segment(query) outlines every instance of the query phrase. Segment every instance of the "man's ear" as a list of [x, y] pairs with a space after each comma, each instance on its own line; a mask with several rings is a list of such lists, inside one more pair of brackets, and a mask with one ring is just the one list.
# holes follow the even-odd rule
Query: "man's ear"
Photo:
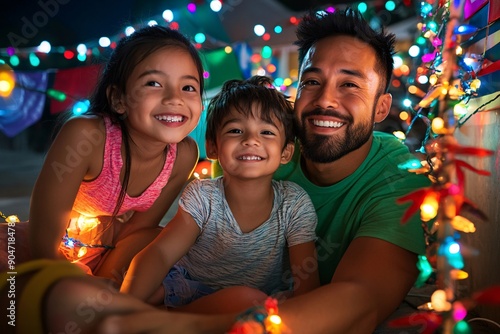
[[390, 93], [386, 93], [381, 95], [378, 99], [375, 111], [374, 119], [375, 123], [379, 123], [383, 121], [388, 115], [390, 111], [392, 103], [392, 96]]
[[119, 89], [115, 86], [111, 86], [107, 88], [106, 92], [108, 100], [113, 110], [114, 111], [119, 114], [124, 114], [126, 111], [125, 105], [122, 99], [122, 95], [119, 91]]
[[283, 150], [281, 154], [281, 164], [285, 164], [289, 162], [292, 159], [294, 151], [295, 145], [293, 142], [292, 143], [288, 143]]
[[205, 145], [207, 158], [211, 160], [216, 160], [218, 159], [217, 148], [215, 144], [211, 141], [206, 140]]

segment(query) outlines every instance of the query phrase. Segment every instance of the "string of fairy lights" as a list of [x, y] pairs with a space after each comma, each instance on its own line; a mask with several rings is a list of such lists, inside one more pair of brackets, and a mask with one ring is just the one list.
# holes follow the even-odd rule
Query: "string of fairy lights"
[[[34, 68], [39, 67], [48, 54], [62, 54], [65, 60], [77, 59], [83, 63], [92, 57], [99, 57], [101, 53], [114, 48], [120, 38], [130, 35], [139, 27], [145, 24], [150, 25], [162, 24], [182, 31], [184, 24], [183, 19], [190, 17], [196, 18], [201, 9], [208, 6], [213, 13], [220, 13], [227, 9], [238, 5], [238, 1], [204, 0], [193, 0], [183, 7], [166, 9], [162, 12], [145, 20], [139, 24], [125, 26], [122, 31], [112, 36], [103, 36], [95, 40], [67, 46], [56, 46], [46, 39], [37, 46], [31, 47], [17, 47], [27, 40], [22, 33], [10, 32], [8, 37], [11, 46], [0, 48], [0, 58], [15, 69], [23, 61], [27, 61]], [[362, 1], [356, 4], [358, 10], [372, 17], [374, 24], [379, 21], [373, 19], [384, 10], [386, 20], [390, 21], [391, 13], [397, 18], [399, 12], [409, 12], [404, 8], [413, 8], [412, 0], [386, 0], [383, 7], [376, 12], [372, 4]], [[266, 42], [272, 40], [273, 36], [281, 34], [286, 27], [297, 25], [300, 19], [292, 15], [286, 20], [267, 27], [257, 22], [253, 28], [253, 32], [247, 31], [248, 40], [259, 38]], [[230, 45], [225, 41], [220, 40], [205, 31], [202, 26], [198, 26], [197, 31], [191, 36], [196, 47], [200, 49], [205, 48], [225, 48]], [[43, 26], [46, 20], [37, 17], [47, 13], [40, 12], [32, 18], [24, 21], [26, 27], [23, 26], [26, 35], [30, 31], [35, 31]], [[332, 12], [336, 8], [332, 6], [327, 6], [321, 11]], [[269, 52], [269, 48], [265, 48], [263, 52]], [[190, 13], [189, 17], [183, 14]]]
[[[193, 0], [184, 7], [165, 9], [160, 13], [143, 21], [139, 24], [126, 26], [122, 31], [112, 36], [103, 36], [98, 39], [75, 45], [61, 46], [54, 45], [48, 40], [42, 41], [38, 46], [21, 48], [13, 46], [0, 49], [0, 66], [0, 71], [9, 71], [8, 66], [15, 71], [19, 68], [35, 70], [39, 68], [44, 68], [43, 63], [55, 58], [61, 63], [68, 62], [74, 64], [76, 59], [82, 65], [98, 62], [113, 50], [120, 39], [131, 34], [137, 29], [145, 25], [164, 25], [183, 31], [184, 21], [186, 17], [196, 18], [208, 6], [213, 13], [223, 12], [234, 5], [234, 1], [209, 0], [205, 1], [197, 1]], [[272, 60], [275, 51], [271, 45], [274, 38], [282, 33], [285, 29], [296, 26], [300, 19], [294, 15], [270, 25], [255, 24], [252, 31], [248, 31], [248, 37], [246, 41], [238, 41], [237, 43], [246, 42], [256, 39], [261, 39], [266, 45], [259, 48], [254, 48], [253, 53], [249, 58], [252, 69], [252, 75], [265, 75], [273, 78], [275, 87], [293, 96], [294, 90], [293, 86], [297, 79], [298, 69], [290, 68], [288, 73], [278, 73], [278, 68]], [[382, 8], [377, 8], [368, 2], [361, 1], [356, 4], [357, 9], [370, 19], [373, 24], [381, 24], [378, 14], [384, 13], [385, 20], [390, 20], [391, 14], [395, 18], [399, 16], [405, 16], [413, 12], [413, 0], [386, 0]], [[200, 25], [198, 31], [192, 34], [193, 44], [200, 50], [222, 49], [228, 54], [234, 52], [232, 43], [220, 40], [206, 32]], [[47, 96], [60, 102], [69, 99], [74, 100], [73, 113], [78, 114], [85, 112], [89, 106], [88, 101], [74, 98], [64, 91], [48, 89]], [[4, 75], [0, 77], [0, 96], [6, 97], [15, 86], [14, 82]], [[326, 6], [317, 13], [336, 11], [334, 6]], [[17, 45], [16, 41], [24, 37], [11, 33], [12, 44]], [[34, 17], [32, 22], [27, 22], [33, 25], [33, 30], [37, 29], [37, 21]], [[208, 69], [204, 74], [205, 78], [211, 77]]]
[[[186, 16], [185, 14], [196, 15], [201, 6], [209, 6], [214, 13], [218, 13], [226, 7], [231, 5], [218, 0], [190, 2], [184, 8], [166, 9], [158, 15], [152, 17], [140, 24], [125, 26], [123, 31], [111, 36], [103, 36], [96, 40], [72, 46], [54, 46], [48, 41], [42, 41], [39, 46], [21, 48], [10, 46], [6, 48], [0, 48], [0, 97], [8, 98], [15, 87], [31, 90], [29, 87], [25, 87], [15, 80], [15, 71], [24, 63], [24, 68], [29, 67], [34, 70], [42, 66], [42, 61], [47, 61], [52, 57], [59, 57], [59, 62], [78, 60], [83, 65], [101, 61], [102, 56], [108, 54], [113, 50], [120, 39], [133, 33], [144, 25], [165, 25], [178, 30], [182, 30], [183, 20]], [[255, 69], [253, 74], [266, 75], [273, 77], [275, 86], [283, 91], [292, 85], [297, 75], [297, 70], [290, 72], [291, 77], [276, 77], [277, 67], [271, 61], [274, 49], [269, 45], [264, 45], [258, 52], [254, 52], [249, 59]], [[249, 32], [250, 38], [260, 38], [265, 42], [271, 41], [272, 37], [281, 34], [284, 28], [298, 24], [299, 20], [296, 16], [290, 16], [286, 22], [279, 22], [275, 25], [266, 27], [261, 24], [254, 24], [253, 33]], [[234, 52], [232, 45], [206, 34], [200, 26], [198, 32], [191, 36], [194, 46], [198, 49], [208, 50], [221, 47], [228, 55]], [[88, 100], [75, 98], [66, 92], [48, 88], [45, 93], [48, 97], [57, 101], [74, 100], [72, 109], [73, 113], [78, 115], [87, 111], [89, 106]], [[210, 77], [209, 71], [205, 69], [204, 78]], [[334, 7], [327, 7], [324, 11], [333, 11]]]
[[[31, 47], [19, 48], [12, 46], [4, 48], [0, 48], [0, 58], [4, 63], [8, 63], [13, 68], [18, 67], [22, 61], [29, 63], [33, 69], [39, 67], [44, 59], [47, 59], [48, 55], [62, 54], [65, 60], [71, 60], [76, 59], [83, 63], [88, 61], [92, 57], [99, 58], [101, 54], [108, 52], [116, 47], [117, 42], [123, 37], [131, 34], [137, 29], [145, 25], [166, 25], [174, 29], [182, 31], [183, 25], [184, 11], [196, 16], [200, 6], [208, 5], [213, 12], [217, 13], [223, 10], [224, 6], [231, 6], [231, 4], [226, 4], [219, 0], [211, 0], [206, 3], [189, 2], [184, 8], [166, 9], [158, 15], [151, 17], [140, 24], [125, 26], [122, 31], [112, 36], [103, 36], [95, 40], [72, 46], [53, 46], [48, 40], [42, 41], [37, 47]], [[252, 32], [248, 31], [249, 39], [260, 38], [266, 42], [271, 40], [273, 35], [277, 35], [282, 34], [284, 27], [298, 25], [299, 19], [295, 16], [290, 16], [287, 21], [279, 22], [275, 25], [266, 27], [261, 24], [255, 24]], [[199, 32], [193, 34], [191, 37], [196, 48], [203, 49], [223, 48], [228, 53], [233, 51], [230, 43], [218, 39], [203, 31], [203, 27], [198, 27]], [[273, 50], [268, 44], [262, 48], [260, 53], [261, 57], [255, 56], [251, 59], [254, 61], [270, 57]], [[331, 11], [336, 10], [332, 7], [327, 7], [324, 11]]]
[[[472, 112], [468, 110], [468, 102], [478, 95], [477, 91], [482, 83], [476, 74], [482, 69], [484, 54], [467, 53], [462, 47], [462, 43], [471, 39], [479, 29], [462, 23], [464, 0], [438, 1], [433, 4], [423, 2], [421, 8], [420, 39], [424, 39], [428, 52], [421, 55], [422, 65], [417, 71], [417, 80], [424, 75], [428, 79], [429, 87], [427, 93], [417, 94], [420, 100], [415, 107], [408, 106], [414, 120], [421, 119], [427, 127], [426, 135], [419, 150], [425, 157], [424, 162], [412, 161], [399, 166], [412, 172], [425, 173], [433, 183], [430, 187], [418, 190], [399, 199], [400, 203], [411, 202], [410, 207], [402, 218], [403, 223], [412, 215], [419, 211], [427, 241], [427, 256], [420, 257], [419, 265], [420, 275], [416, 285], [422, 285], [434, 274], [437, 287], [429, 302], [420, 307], [421, 312], [400, 318], [392, 322], [393, 327], [414, 326], [417, 319], [423, 326], [423, 333], [464, 334], [471, 333], [471, 329], [466, 319], [468, 310], [482, 303], [500, 303], [500, 286], [494, 286], [467, 298], [459, 299], [456, 294], [456, 282], [470, 276], [464, 270], [464, 251], [467, 247], [460, 241], [460, 233], [473, 233], [476, 229], [474, 223], [464, 217], [464, 213], [472, 213], [474, 217], [485, 218], [484, 213], [465, 196], [465, 169], [484, 176], [490, 175], [489, 171], [478, 169], [458, 158], [462, 156], [472, 156], [476, 158], [490, 157], [495, 152], [481, 148], [460, 146], [453, 135], [455, 130], [461, 126], [469, 118], [497, 99], [498, 95]], [[414, 94], [418, 91], [410, 86], [409, 92]], [[411, 122], [408, 132], [413, 127]]]

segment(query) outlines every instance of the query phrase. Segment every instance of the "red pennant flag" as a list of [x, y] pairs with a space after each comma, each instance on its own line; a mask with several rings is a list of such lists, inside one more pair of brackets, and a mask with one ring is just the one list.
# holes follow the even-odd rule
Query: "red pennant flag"
[[56, 114], [68, 110], [79, 100], [88, 99], [95, 88], [102, 66], [100, 65], [90, 65], [92, 66], [87, 66], [68, 69], [62, 69], [57, 71], [55, 75], [53, 89], [60, 91], [66, 94], [67, 98], [62, 102], [52, 99], [50, 103], [50, 114]]

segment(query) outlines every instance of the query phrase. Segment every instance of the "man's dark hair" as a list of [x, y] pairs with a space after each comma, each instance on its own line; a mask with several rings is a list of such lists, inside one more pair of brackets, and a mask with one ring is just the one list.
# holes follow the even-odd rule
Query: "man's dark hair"
[[[298, 26], [296, 33], [298, 39], [294, 44], [299, 47], [299, 68], [302, 64], [305, 56], [309, 49], [317, 42], [326, 37], [346, 35], [355, 37], [371, 46], [374, 50], [377, 58], [375, 70], [380, 76], [382, 92], [387, 92], [389, 85], [393, 69], [393, 61], [395, 37], [394, 33], [386, 33], [383, 27], [379, 32], [372, 29], [363, 17], [361, 13], [348, 7], [346, 10], [337, 10], [333, 13], [309, 13], [303, 17]], [[331, 48], [336, 48], [333, 44]]]

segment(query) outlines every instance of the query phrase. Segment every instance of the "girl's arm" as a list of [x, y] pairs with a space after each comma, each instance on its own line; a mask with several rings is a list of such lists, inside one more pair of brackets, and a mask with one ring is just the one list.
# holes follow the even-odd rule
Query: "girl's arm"
[[96, 275], [109, 278], [114, 280], [121, 281], [120, 276], [128, 267], [132, 259], [136, 254], [150, 243], [159, 234], [159, 223], [179, 195], [193, 171], [198, 159], [198, 148], [196, 143], [192, 138], [188, 137], [178, 144], [177, 157], [169, 180], [151, 208], [144, 212], [135, 212], [128, 222], [125, 224], [117, 237], [115, 243], [115, 248], [108, 253], [95, 272]]
[[58, 248], [70, 218], [72, 207], [82, 180], [93, 177], [92, 173], [99, 172], [102, 166], [102, 161], [105, 136], [101, 118], [75, 118], [64, 124], [48, 152], [32, 193], [29, 218], [30, 226], [30, 245], [33, 256], [37, 258], [60, 258], [64, 256], [58, 252]]
[[156, 239], [134, 257], [127, 272], [120, 290], [122, 292], [128, 293], [144, 301], [146, 301], [158, 288], [170, 269], [181, 257], [187, 253], [190, 248], [195, 242], [200, 232], [199, 227], [191, 216], [180, 207], [175, 217], [169, 222]]
[[289, 247], [289, 254], [293, 277], [294, 281], [293, 296], [297, 296], [313, 290], [320, 286], [320, 282], [319, 278], [318, 269], [317, 255], [314, 241], [312, 241]]

